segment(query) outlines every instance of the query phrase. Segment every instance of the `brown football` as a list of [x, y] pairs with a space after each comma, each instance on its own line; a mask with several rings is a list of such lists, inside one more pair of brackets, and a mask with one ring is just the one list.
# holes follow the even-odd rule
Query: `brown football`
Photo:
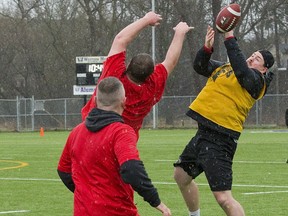
[[239, 4], [233, 3], [221, 9], [216, 18], [216, 26], [217, 30], [221, 33], [224, 33], [229, 31], [235, 28], [240, 19], [241, 15], [241, 9]]

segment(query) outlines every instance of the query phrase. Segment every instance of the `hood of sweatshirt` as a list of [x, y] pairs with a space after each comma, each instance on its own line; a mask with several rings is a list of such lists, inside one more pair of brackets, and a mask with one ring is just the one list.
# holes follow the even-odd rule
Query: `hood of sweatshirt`
[[123, 119], [122, 118], [118, 113], [111, 111], [107, 111], [96, 108], [95, 108], [91, 110], [91, 111], [88, 115], [85, 121], [85, 124], [88, 130], [94, 132], [101, 130], [101, 129], [110, 124], [116, 122], [120, 122], [124, 123]]

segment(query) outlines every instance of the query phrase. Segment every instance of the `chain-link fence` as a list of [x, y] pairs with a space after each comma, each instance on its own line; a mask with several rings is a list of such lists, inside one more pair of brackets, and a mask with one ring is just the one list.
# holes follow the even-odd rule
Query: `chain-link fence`
[[[188, 107], [192, 101], [197, 97], [195, 96], [180, 96], [178, 97], [163, 97], [161, 101], [157, 105], [153, 113], [152, 111], [146, 118], [144, 126], [152, 127], [154, 121], [156, 123], [156, 127], [162, 127], [166, 128], [169, 127], [173, 128], [190, 127], [197, 126], [196, 122], [190, 118], [186, 116], [186, 112], [188, 111]], [[245, 124], [246, 127], [282, 127], [287, 126], [288, 95], [286, 94], [270, 95], [266, 94], [264, 98], [256, 102], [253, 108], [251, 109]], [[155, 116], [156, 120], [157, 121], [152, 117]], [[225, 106], [223, 103], [223, 107]]]
[[[82, 121], [80, 112], [83, 105], [83, 98], [74, 98], [54, 99], [36, 100], [33, 98], [26, 98], [18, 97], [15, 99], [0, 99], [0, 131], [31, 131], [38, 130], [42, 127], [48, 130], [70, 130]], [[195, 98], [195, 96], [164, 96], [160, 102], [152, 109], [149, 115], [145, 118], [143, 126], [145, 128], [178, 128], [195, 127], [197, 123], [185, 115], [189, 105]], [[267, 95], [261, 100], [257, 102], [250, 112], [245, 124], [246, 127], [282, 127], [287, 126], [288, 111], [288, 94], [279, 94], [277, 95]]]
[[34, 100], [34, 98], [26, 98], [18, 97], [13, 100], [6, 100], [0, 99], [0, 131], [31, 131], [38, 130], [42, 127], [49, 130], [57, 130], [55, 129], [64, 130], [70, 129], [72, 128], [81, 122], [81, 117], [80, 112], [83, 105], [83, 99], [81, 98], [48, 99], [42, 100]]

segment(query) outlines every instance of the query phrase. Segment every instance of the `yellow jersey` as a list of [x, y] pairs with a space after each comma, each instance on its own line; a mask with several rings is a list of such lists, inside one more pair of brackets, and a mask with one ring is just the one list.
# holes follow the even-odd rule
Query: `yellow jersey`
[[[229, 62], [215, 69], [209, 77], [205, 86], [194, 101], [190, 104], [189, 108], [209, 120], [223, 127], [234, 131], [241, 132], [243, 129], [243, 125], [248, 115], [248, 113], [253, 106], [256, 100], [249, 94], [247, 90], [240, 85]], [[257, 100], [263, 97], [265, 93], [266, 85], [265, 83]]]

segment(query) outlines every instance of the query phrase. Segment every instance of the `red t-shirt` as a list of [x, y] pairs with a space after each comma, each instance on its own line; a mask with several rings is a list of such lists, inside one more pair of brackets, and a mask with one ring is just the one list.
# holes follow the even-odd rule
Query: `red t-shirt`
[[[142, 125], [143, 121], [145, 117], [150, 111], [153, 106], [160, 100], [164, 92], [165, 86], [168, 76], [166, 68], [161, 64], [157, 64], [154, 69], [154, 71], [147, 79], [143, 84], [139, 85], [133, 83], [129, 80], [125, 74], [126, 67], [125, 63], [126, 55], [125, 51], [109, 57], [104, 63], [104, 68], [101, 76], [99, 81], [104, 78], [109, 76], [113, 76], [118, 78], [123, 84], [126, 92], [126, 103], [124, 111], [122, 115], [124, 122], [132, 127], [135, 131], [138, 137], [139, 135], [139, 131]], [[91, 109], [95, 107], [95, 101], [96, 89], [92, 96], [86, 105], [81, 110], [83, 121], [87, 116]]]
[[66, 144], [59, 161], [58, 169], [63, 172], [72, 173], [72, 177], [75, 185], [74, 198], [74, 216], [109, 216], [113, 215], [124, 216], [138, 216], [137, 209], [134, 203], [132, 187], [128, 184], [124, 183], [119, 173], [121, 164], [129, 160], [140, 160], [138, 151], [136, 147], [137, 138], [135, 133], [131, 127], [125, 124], [119, 122], [115, 122], [103, 128], [97, 132], [92, 132], [87, 129], [84, 123], [79, 124], [70, 134], [67, 140]]

